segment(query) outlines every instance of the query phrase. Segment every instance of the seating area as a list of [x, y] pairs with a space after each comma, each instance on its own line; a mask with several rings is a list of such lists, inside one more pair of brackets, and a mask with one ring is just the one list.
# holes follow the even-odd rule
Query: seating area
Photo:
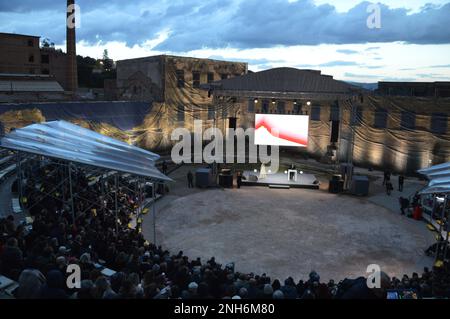
[[[81, 169], [76, 171], [75, 193], [86, 200], [78, 200], [76, 204], [76, 220], [73, 224], [69, 208], [61, 202], [49, 198], [39, 201], [41, 195], [33, 191], [38, 184], [45, 189], [49, 184], [49, 167], [42, 167], [27, 181], [27, 202], [24, 208], [28, 209], [34, 221], [29, 231], [22, 225], [16, 226], [13, 215], [0, 221], [0, 274], [14, 282], [18, 288], [9, 291], [12, 298], [36, 298], [113, 299], [117, 298], [180, 299], [214, 298], [235, 299], [308, 299], [386, 298], [386, 291], [390, 289], [400, 290], [413, 289], [422, 298], [433, 298], [450, 297], [450, 280], [448, 262], [433, 270], [424, 269], [423, 274], [414, 274], [400, 278], [390, 278], [382, 276], [382, 289], [368, 289], [364, 278], [322, 282], [319, 274], [313, 271], [302, 280], [296, 281], [290, 277], [283, 281], [273, 278], [269, 274], [237, 273], [233, 264], [223, 265], [213, 257], [206, 261], [188, 258], [182, 251], [174, 254], [147, 241], [138, 228], [134, 229], [128, 227], [138, 200], [124, 187], [119, 194], [119, 213], [120, 227], [117, 232], [113, 201], [107, 198], [81, 214], [89, 201], [101, 196], [102, 181], [91, 185], [88, 176]], [[70, 264], [78, 264], [81, 270], [81, 289], [69, 289], [66, 285], [66, 267]], [[68, 189], [58, 196], [68, 196]], [[8, 293], [6, 288], [3, 293]]]

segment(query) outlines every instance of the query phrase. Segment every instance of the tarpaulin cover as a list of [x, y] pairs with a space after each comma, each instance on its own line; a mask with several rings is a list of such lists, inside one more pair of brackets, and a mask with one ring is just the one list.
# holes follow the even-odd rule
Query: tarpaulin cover
[[[124, 131], [130, 130], [142, 124], [145, 117], [151, 110], [152, 102], [126, 102], [68, 102], [46, 103], [0, 104], [0, 120], [5, 127], [14, 126], [16, 122], [20, 121], [20, 111], [25, 111], [29, 113], [34, 110], [35, 117], [41, 116], [46, 121], [62, 120], [71, 121], [75, 119], [79, 121], [102, 123], [113, 126]], [[7, 112], [13, 112], [9, 118]], [[36, 123], [41, 119], [36, 118]], [[32, 118], [32, 114], [28, 114], [28, 116]]]
[[[300, 80], [295, 83], [283, 82], [279, 87], [272, 83], [261, 82], [259, 77], [247, 76], [240, 89], [238, 80], [230, 79], [230, 93], [253, 87], [273, 91], [277, 89], [296, 90], [313, 90], [318, 99], [311, 98], [312, 106], [302, 105], [310, 117], [308, 154], [318, 157], [324, 156], [327, 152], [330, 141], [332, 111], [334, 106], [338, 105], [340, 124], [338, 148], [339, 161], [346, 161], [350, 153], [356, 165], [392, 170], [398, 172], [414, 172], [426, 166], [450, 161], [450, 99], [443, 99], [411, 97], [388, 97], [373, 95], [366, 95], [353, 101], [345, 96], [337, 101], [333, 98], [329, 100], [323, 99], [321, 93], [330, 91], [347, 92], [350, 87], [328, 77], [320, 76], [310, 71], [303, 71], [306, 78], [319, 78], [325, 82], [323, 89], [320, 82], [309, 83]], [[11, 127], [19, 127], [51, 120], [67, 120], [100, 133], [149, 150], [169, 150], [175, 142], [171, 140], [171, 134], [177, 128], [185, 128], [193, 133], [194, 120], [203, 120], [203, 128], [215, 126], [225, 131], [228, 126], [228, 117], [238, 118], [238, 127], [247, 128], [254, 128], [255, 113], [261, 112], [262, 99], [249, 112], [249, 101], [254, 101], [255, 96], [233, 98], [233, 95], [216, 97], [215, 101], [208, 97], [208, 92], [197, 88], [187, 80], [182, 90], [177, 87], [177, 68], [168, 64], [165, 75], [164, 101], [150, 103], [142, 102], [95, 102], [0, 105], [0, 120], [8, 132]], [[278, 113], [277, 103], [269, 103], [270, 113]], [[286, 101], [286, 110], [291, 106], [293, 101]], [[250, 82], [252, 78], [257, 79], [255, 83]], [[284, 69], [278, 69], [277, 74]]]

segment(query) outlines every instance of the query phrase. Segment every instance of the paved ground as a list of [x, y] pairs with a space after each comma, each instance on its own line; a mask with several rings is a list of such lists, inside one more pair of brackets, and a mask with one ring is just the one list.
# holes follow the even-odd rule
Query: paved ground
[[[264, 273], [280, 279], [292, 276], [297, 280], [305, 277], [313, 269], [319, 272], [324, 280], [331, 278], [340, 279], [364, 274], [367, 266], [372, 263], [379, 264], [387, 273], [397, 276], [418, 271], [432, 264], [432, 260], [424, 256], [423, 250], [433, 242], [433, 237], [423, 223], [400, 216], [398, 212], [398, 195], [388, 197], [382, 194], [381, 180], [373, 182], [370, 198], [357, 198], [346, 195], [334, 195], [321, 191], [295, 189], [289, 190], [275, 190], [262, 187], [249, 187], [238, 190], [190, 190], [185, 187], [185, 174], [189, 168], [183, 167], [171, 176], [177, 181], [172, 184], [170, 194], [157, 204], [157, 243], [174, 252], [183, 251], [192, 258], [200, 257], [204, 259], [214, 256], [223, 264], [234, 261], [238, 271]], [[149, 215], [144, 222], [144, 234], [149, 238], [153, 238], [152, 219]], [[411, 182], [411, 189], [420, 186], [417, 182]]]

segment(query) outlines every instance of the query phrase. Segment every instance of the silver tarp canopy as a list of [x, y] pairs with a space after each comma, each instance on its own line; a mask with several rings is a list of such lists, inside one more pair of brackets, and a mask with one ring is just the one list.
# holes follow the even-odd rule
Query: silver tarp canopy
[[450, 162], [443, 164], [438, 165], [428, 168], [417, 171], [421, 174], [426, 176], [430, 181], [427, 187], [420, 192], [422, 194], [448, 193], [450, 193]]
[[153, 153], [70, 123], [63, 121], [54, 121], [39, 124], [35, 124], [19, 129], [14, 130], [5, 136], [0, 141], [0, 146], [8, 149], [60, 159], [77, 163], [90, 165], [135, 175], [147, 177], [160, 181], [170, 181], [171, 179], [160, 172], [155, 166], [155, 161], [159, 159], [159, 155]]

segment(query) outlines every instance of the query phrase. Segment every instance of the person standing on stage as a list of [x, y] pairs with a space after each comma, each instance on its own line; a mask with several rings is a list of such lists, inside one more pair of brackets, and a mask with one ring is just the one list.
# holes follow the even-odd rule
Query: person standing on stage
[[194, 179], [193, 174], [190, 170], [187, 175], [188, 183], [188, 188], [194, 188], [193, 179]]
[[398, 190], [399, 192], [403, 192], [404, 182], [405, 177], [401, 174], [400, 174], [398, 178]]

